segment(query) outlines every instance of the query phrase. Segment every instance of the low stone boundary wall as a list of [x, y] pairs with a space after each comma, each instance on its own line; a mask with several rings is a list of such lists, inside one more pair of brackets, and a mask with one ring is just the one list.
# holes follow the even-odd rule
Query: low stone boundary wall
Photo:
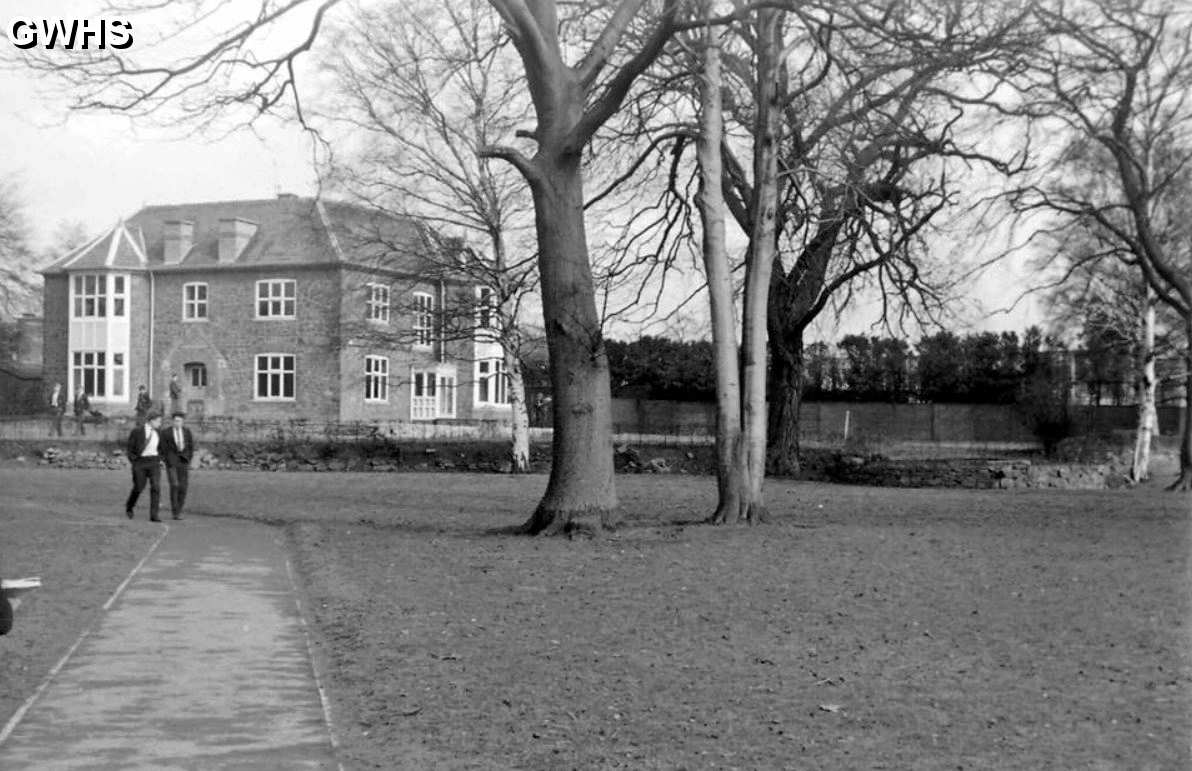
[[1110, 464], [1091, 464], [1038, 462], [1027, 459], [1015, 460], [943, 460], [935, 461], [913, 460], [899, 461], [880, 458], [868, 459], [856, 456], [841, 456], [836, 462], [824, 470], [825, 478], [835, 482], [875, 486], [904, 487], [994, 489], [1030, 488], [1101, 489], [1124, 486], [1128, 483], [1124, 473]]
[[[1125, 471], [1114, 463], [1060, 463], [1021, 458], [990, 460], [968, 459], [892, 459], [879, 455], [866, 456], [825, 450], [806, 450], [800, 479], [885, 487], [997, 489], [1030, 488], [1101, 489], [1126, 485]], [[378, 442], [374, 444], [301, 442], [284, 445], [238, 442], [212, 444], [201, 449], [194, 462], [198, 468], [273, 471], [367, 472], [430, 471], [508, 472], [510, 467], [505, 443], [442, 444]], [[24, 462], [53, 467], [124, 469], [129, 465], [122, 449], [110, 442], [96, 441], [63, 446], [47, 443], [0, 442], [0, 456], [21, 458]], [[618, 473], [639, 473], [707, 475], [714, 472], [714, 455], [712, 447], [631, 447], [623, 445], [615, 449], [614, 460]], [[530, 455], [533, 472], [549, 472], [550, 445], [535, 444]]]

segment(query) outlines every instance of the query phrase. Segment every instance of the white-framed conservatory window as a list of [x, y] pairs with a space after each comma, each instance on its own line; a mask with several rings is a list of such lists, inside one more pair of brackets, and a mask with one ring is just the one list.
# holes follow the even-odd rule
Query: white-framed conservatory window
[[388, 324], [390, 319], [390, 291], [389, 286], [378, 283], [370, 283], [366, 285], [367, 298], [366, 319], [371, 321]]
[[71, 353], [71, 378], [74, 388], [81, 386], [89, 396], [100, 400], [121, 398], [125, 396], [127, 375], [126, 354], [120, 351], [78, 350]]
[[126, 276], [119, 274], [77, 274], [71, 277], [71, 296], [72, 318], [79, 319], [94, 319], [111, 317], [122, 318], [126, 316], [127, 282]]
[[496, 406], [504, 406], [509, 404], [508, 382], [503, 359], [486, 359], [476, 362], [475, 399], [477, 405]]
[[389, 358], [381, 356], [367, 355], [365, 359], [365, 366], [364, 381], [365, 387], [364, 398], [366, 402], [388, 402], [389, 370]]
[[412, 328], [415, 345], [429, 347], [433, 340], [433, 327], [434, 299], [432, 295], [422, 292], [415, 292], [412, 297], [414, 308], [414, 316]]

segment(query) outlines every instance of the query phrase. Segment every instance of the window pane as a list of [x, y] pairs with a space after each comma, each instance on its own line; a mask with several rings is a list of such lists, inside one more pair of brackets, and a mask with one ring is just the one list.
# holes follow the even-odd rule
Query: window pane
[[120, 294], [124, 293], [124, 276], [114, 276], [114, 290], [113, 288], [114, 293]]
[[124, 300], [121, 296], [113, 299], [113, 315], [116, 317], [124, 317]]

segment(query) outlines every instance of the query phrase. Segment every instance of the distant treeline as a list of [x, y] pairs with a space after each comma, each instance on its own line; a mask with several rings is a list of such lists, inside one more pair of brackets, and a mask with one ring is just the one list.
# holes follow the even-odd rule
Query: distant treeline
[[[902, 339], [850, 334], [834, 346], [820, 341], [804, 347], [804, 399], [827, 401], [866, 401], [1010, 404], [1022, 398], [1042, 376], [1052, 382], [1112, 368], [1111, 377], [1128, 377], [1128, 367], [1091, 367], [1084, 361], [1073, 371], [1072, 359], [1064, 347], [1033, 326], [1020, 337], [1016, 332], [979, 332], [960, 336], [948, 331], [926, 336], [914, 346]], [[634, 342], [607, 341], [614, 396], [682, 400], [713, 400], [715, 395], [715, 372], [710, 341], [684, 342], [655, 337], [645, 337]]]

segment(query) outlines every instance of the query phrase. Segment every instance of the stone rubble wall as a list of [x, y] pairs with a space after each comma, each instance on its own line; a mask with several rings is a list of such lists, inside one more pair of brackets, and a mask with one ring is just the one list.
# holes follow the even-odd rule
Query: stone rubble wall
[[[1126, 470], [1116, 458], [1097, 462], [1055, 462], [1021, 458], [997, 460], [959, 459], [937, 460], [897, 460], [878, 455], [851, 454], [838, 451], [805, 451], [801, 479], [886, 487], [998, 489], [1032, 488], [1101, 489], [1126, 485]], [[502, 473], [510, 469], [504, 444], [444, 445], [382, 443], [373, 446], [303, 443], [282, 447], [261, 443], [237, 442], [201, 448], [194, 462], [195, 468], [273, 471], [460, 471]], [[613, 458], [618, 473], [671, 474], [710, 474], [714, 472], [713, 448], [660, 448], [619, 446]], [[122, 450], [96, 443], [88, 447], [64, 448], [52, 444], [42, 447], [24, 447], [23, 460], [59, 468], [125, 469], [130, 465]], [[549, 471], [549, 447], [537, 444], [532, 450], [532, 469], [537, 472]]]

